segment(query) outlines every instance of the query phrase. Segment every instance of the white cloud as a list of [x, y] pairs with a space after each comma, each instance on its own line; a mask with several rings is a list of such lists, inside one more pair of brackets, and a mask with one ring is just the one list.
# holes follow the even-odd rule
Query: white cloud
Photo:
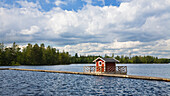
[[125, 2], [129, 2], [133, 0], [118, 0], [116, 1]]
[[62, 5], [67, 5], [67, 3], [63, 1], [60, 0], [56, 0], [55, 4], [58, 6], [64, 4]]
[[21, 34], [29, 34], [27, 35], [36, 34], [34, 33], [39, 32], [40, 28], [39, 30], [39, 27], [35, 26], [31, 26], [30, 29], [25, 29], [21, 31]]
[[56, 47], [57, 49], [64, 50], [69, 52], [73, 55], [76, 53], [78, 53], [82, 55], [100, 55], [104, 56], [106, 54], [111, 56], [113, 52], [116, 55], [129, 55], [131, 53], [133, 55], [150, 55], [154, 56], [170, 58], [170, 43], [170, 39], [166, 40], [159, 40], [154, 42], [150, 42], [147, 44], [143, 43], [145, 42], [133, 41], [121, 42], [115, 41], [111, 43], [104, 44], [100, 43], [83, 43], [75, 45], [67, 45], [63, 47]]
[[46, 3], [50, 3], [50, 1], [49, 0], [45, 0]]
[[[65, 46], [64, 49], [72, 53], [77, 52], [84, 54], [102, 54], [115, 52], [117, 54], [127, 54], [131, 52], [137, 52], [133, 54], [153, 54], [158, 55], [158, 52], [163, 58], [163, 55], [170, 57], [166, 52], [170, 46], [166, 43], [169, 43], [170, 31], [169, 33], [170, 27], [170, 0], [164, 0], [163, 1], [157, 0], [150, 0], [146, 2], [146, 0], [132, 0], [128, 2], [121, 3], [119, 7], [113, 6], [106, 6], [102, 7], [89, 5], [84, 6], [83, 9], [76, 11], [78, 12], [72, 11], [62, 10], [61, 8], [57, 7], [47, 12], [42, 11], [38, 10], [41, 9], [39, 3], [32, 3], [24, 1], [17, 2], [23, 6], [22, 8], [4, 8], [0, 7], [0, 40], [6, 42], [22, 41], [22, 42], [42, 42], [46, 41], [55, 45], [59, 44]], [[68, 3], [58, 0], [54, 3], [58, 6], [61, 4], [66, 4]], [[163, 43], [163, 46], [158, 46]], [[90, 3], [91, 0], [86, 1]], [[77, 44], [74, 46], [72, 45]], [[59, 48], [62, 49], [63, 47]]]
[[91, 4], [92, 2], [92, 0], [81, 0], [83, 1], [87, 3], [87, 4]]
[[41, 5], [40, 7], [39, 2], [36, 3], [24, 1], [15, 1], [23, 7], [21, 8], [28, 8], [26, 9], [32, 8], [36, 8], [41, 9]]

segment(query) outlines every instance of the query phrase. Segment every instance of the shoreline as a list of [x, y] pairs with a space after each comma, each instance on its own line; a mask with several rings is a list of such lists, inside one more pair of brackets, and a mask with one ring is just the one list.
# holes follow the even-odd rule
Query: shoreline
[[[119, 64], [126, 64], [124, 65], [128, 64], [132, 65], [139, 64], [143, 64], [147, 65], [152, 64], [170, 64], [170, 63], [116, 63]], [[55, 65], [0, 65], [1, 66], [57, 66]], [[75, 64], [94, 64], [92, 63], [72, 63]], [[56, 64], [59, 65], [72, 65], [70, 64]]]

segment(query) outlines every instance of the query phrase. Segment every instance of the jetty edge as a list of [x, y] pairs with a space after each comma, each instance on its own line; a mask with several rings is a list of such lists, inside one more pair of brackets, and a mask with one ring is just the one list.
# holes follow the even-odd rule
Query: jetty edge
[[11, 70], [26, 71], [30, 71], [43, 72], [58, 73], [68, 74], [72, 74], [87, 75], [99, 76], [114, 77], [123, 78], [138, 79], [146, 80], [161, 81], [170, 82], [170, 78], [165, 78], [157, 77], [143, 76], [129, 75], [115, 74], [111, 74], [97, 73], [82, 72], [76, 72], [66, 71], [62, 71], [50, 70], [46, 70], [32, 69], [26, 69], [12, 68], [0, 68], [0, 70]]

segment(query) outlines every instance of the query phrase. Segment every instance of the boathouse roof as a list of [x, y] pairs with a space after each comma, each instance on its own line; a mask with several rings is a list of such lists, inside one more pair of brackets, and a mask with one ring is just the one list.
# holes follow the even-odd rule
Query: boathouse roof
[[103, 58], [99, 57], [92, 62], [95, 62], [100, 59], [104, 61], [105, 62], [119, 62], [117, 59], [113, 58]]

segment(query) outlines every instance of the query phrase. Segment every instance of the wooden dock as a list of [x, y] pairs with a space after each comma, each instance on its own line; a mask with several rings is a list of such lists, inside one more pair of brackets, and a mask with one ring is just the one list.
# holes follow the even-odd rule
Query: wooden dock
[[9, 70], [9, 68], [0, 68], [0, 70]]
[[104, 67], [102, 66], [84, 66], [83, 68], [83, 72], [94, 73], [96, 72], [106, 74], [120, 74], [127, 75], [127, 66], [115, 66], [117, 67], [111, 66]]
[[77, 72], [63, 71], [48, 70], [44, 70], [32, 69], [25, 69], [11, 68], [0, 68], [0, 70], [13, 70], [26, 71], [30, 71], [45, 72], [57, 73], [72, 74], [86, 75], [101, 76], [113, 77], [124, 78], [137, 79], [148, 80], [161, 81], [170, 82], [170, 78], [164, 78], [156, 77], [142, 76], [128, 75], [114, 74], [110, 74], [96, 73], [82, 72]]

